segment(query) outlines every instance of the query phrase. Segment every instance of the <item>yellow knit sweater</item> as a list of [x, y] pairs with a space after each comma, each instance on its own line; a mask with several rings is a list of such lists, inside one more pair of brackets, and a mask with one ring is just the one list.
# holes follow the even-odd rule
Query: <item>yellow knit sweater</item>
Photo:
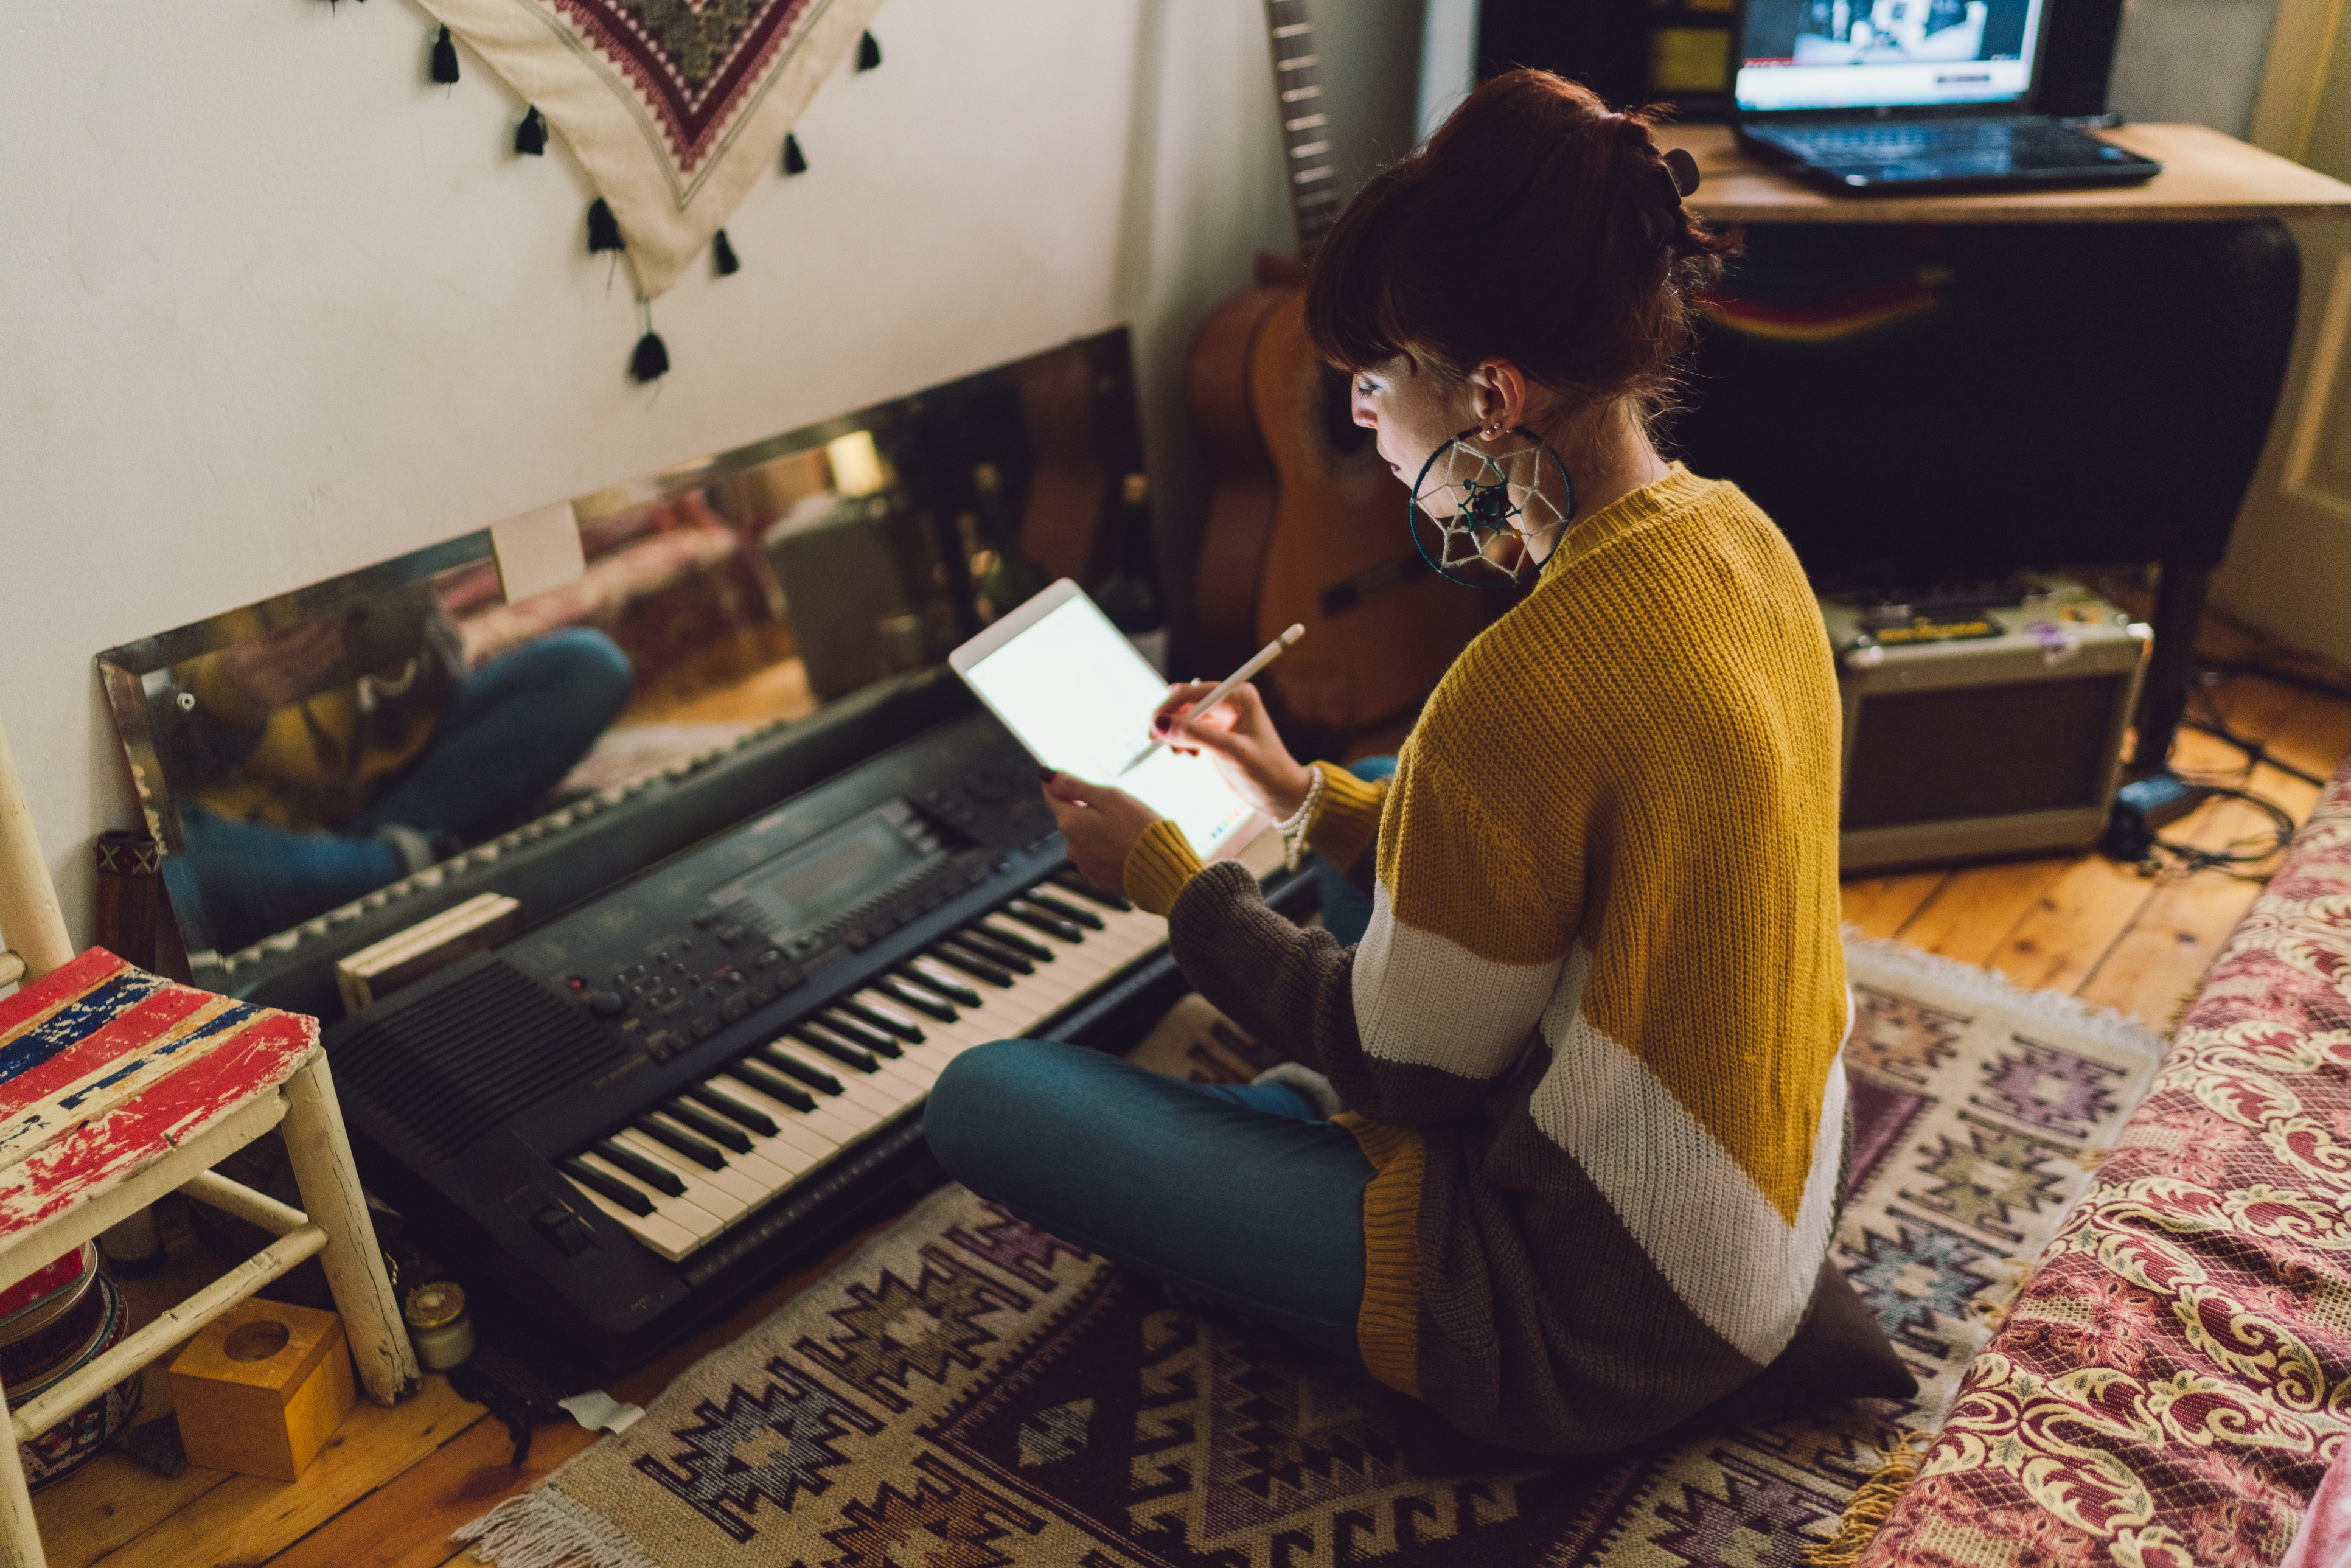
[[1827, 640], [1801, 570], [1781, 534], [1736, 488], [1675, 470], [1573, 528], [1528, 600], [1478, 639], [1448, 672], [1403, 747], [1392, 783], [1368, 786], [1330, 764], [1310, 841], [1341, 865], [1376, 863], [1373, 924], [1353, 950], [1272, 915], [1238, 867], [1202, 868], [1170, 825], [1154, 825], [1126, 862], [1127, 892], [1144, 907], [1170, 914], [1174, 952], [1194, 984], [1244, 1027], [1326, 1071], [1353, 1111], [1346, 1119], [1378, 1171], [1364, 1201], [1368, 1273], [1358, 1342], [1375, 1375], [1432, 1402], [1471, 1435], [1552, 1453], [1603, 1451], [1662, 1429], [1752, 1377], [1796, 1333], [1828, 1243], [1844, 1113], [1836, 1053], [1846, 1020], [1836, 883], [1838, 706]]

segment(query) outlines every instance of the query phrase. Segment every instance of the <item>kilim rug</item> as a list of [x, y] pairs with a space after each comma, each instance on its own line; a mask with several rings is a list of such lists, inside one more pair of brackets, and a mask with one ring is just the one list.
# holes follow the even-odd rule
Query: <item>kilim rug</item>
[[[633, 1568], [773, 1563], [778, 1568], [1406, 1568], [1800, 1564], [1901, 1432], [1934, 1428], [2018, 1276], [2011, 1262], [2035, 1255], [2154, 1071], [2160, 1041], [2135, 1024], [1888, 943], [1852, 948], [1858, 1018], [1846, 1055], [1856, 1121], [1853, 1192], [1837, 1236], [1837, 1258], [1922, 1383], [1915, 1403], [1860, 1402], [1594, 1461], [1463, 1474], [1419, 1462], [1397, 1399], [1374, 1385], [1311, 1365], [1242, 1325], [1207, 1321], [1171, 1305], [1156, 1288], [1026, 1226], [958, 1187], [946, 1187], [732, 1347], [705, 1358], [664, 1392], [642, 1418], [460, 1533], [502, 1568]], [[1140, 1051], [1161, 1070], [1209, 1079], [1247, 1072], [1255, 1047], [1196, 1003]]]

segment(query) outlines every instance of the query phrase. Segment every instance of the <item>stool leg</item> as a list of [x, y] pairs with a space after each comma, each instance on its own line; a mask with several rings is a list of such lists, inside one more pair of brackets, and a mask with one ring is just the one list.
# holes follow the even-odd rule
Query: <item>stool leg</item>
[[47, 1560], [40, 1542], [29, 1490], [22, 1470], [20, 1448], [11, 1428], [0, 1419], [0, 1445], [5, 1445], [5, 1454], [0, 1454], [0, 1563], [8, 1568], [47, 1568]]
[[288, 1107], [282, 1130], [306, 1214], [329, 1236], [321, 1259], [363, 1385], [373, 1401], [387, 1406], [421, 1385], [421, 1373], [377, 1246], [324, 1054], [286, 1082]]

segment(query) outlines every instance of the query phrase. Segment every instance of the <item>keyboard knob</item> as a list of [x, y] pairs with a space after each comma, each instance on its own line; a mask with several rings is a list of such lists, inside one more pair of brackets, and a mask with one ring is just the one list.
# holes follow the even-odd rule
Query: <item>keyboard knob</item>
[[589, 993], [586, 998], [588, 1009], [594, 1016], [603, 1019], [616, 1018], [626, 1010], [626, 1001], [622, 996], [611, 990], [599, 989]]

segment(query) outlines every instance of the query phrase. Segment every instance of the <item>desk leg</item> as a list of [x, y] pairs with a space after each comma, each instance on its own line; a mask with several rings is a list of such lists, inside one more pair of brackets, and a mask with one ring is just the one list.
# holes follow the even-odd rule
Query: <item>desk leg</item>
[[2137, 746], [2130, 770], [2143, 775], [2164, 768], [2186, 708], [2188, 674], [2214, 567], [2165, 562], [2161, 570], [2153, 622], [2155, 635], [2136, 716]]

